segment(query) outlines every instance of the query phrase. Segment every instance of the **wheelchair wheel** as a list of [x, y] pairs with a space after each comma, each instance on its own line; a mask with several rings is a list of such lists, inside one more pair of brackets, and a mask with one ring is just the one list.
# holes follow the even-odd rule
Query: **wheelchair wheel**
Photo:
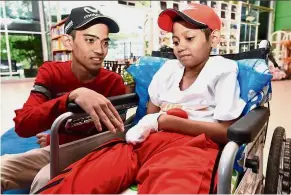
[[290, 183], [291, 176], [290, 178], [291, 171], [290, 167], [291, 157], [291, 139], [286, 139], [285, 129], [282, 127], [277, 127], [274, 132], [271, 143], [268, 160], [266, 173], [264, 193], [267, 194], [290, 194]]

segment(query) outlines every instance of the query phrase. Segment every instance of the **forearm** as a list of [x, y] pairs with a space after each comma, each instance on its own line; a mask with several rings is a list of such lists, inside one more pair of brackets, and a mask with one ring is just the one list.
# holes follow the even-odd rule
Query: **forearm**
[[159, 125], [159, 129], [162, 130], [172, 132], [179, 133], [192, 136], [196, 136], [205, 133], [209, 138], [218, 143], [222, 143], [223, 144], [227, 143], [228, 139], [227, 138], [227, 129], [228, 127], [232, 122], [215, 123], [196, 121], [180, 118], [175, 116], [167, 115], [161, 115], [158, 121]]
[[14, 118], [15, 126], [15, 130], [17, 134], [21, 137], [30, 137], [35, 135], [50, 128], [53, 122], [58, 116], [66, 111], [66, 102], [68, 97], [68, 93], [58, 98], [42, 103], [39, 105], [28, 105], [24, 106], [24, 108], [16, 111], [16, 117]]

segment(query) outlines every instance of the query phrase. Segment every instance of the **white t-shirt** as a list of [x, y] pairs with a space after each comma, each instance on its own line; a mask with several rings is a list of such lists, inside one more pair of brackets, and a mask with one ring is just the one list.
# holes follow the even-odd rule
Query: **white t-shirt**
[[240, 116], [246, 104], [240, 97], [240, 87], [237, 79], [238, 69], [237, 64], [235, 61], [224, 58], [220, 56], [216, 56], [214, 57], [210, 57], [195, 81], [190, 87], [183, 91], [180, 90], [179, 85], [184, 73], [184, 66], [177, 60], [168, 60], [159, 70], [154, 76], [148, 90], [152, 103], [161, 108], [161, 112], [165, 112], [172, 108], [181, 108], [188, 113], [189, 119], [199, 121], [213, 122], [234, 120]]

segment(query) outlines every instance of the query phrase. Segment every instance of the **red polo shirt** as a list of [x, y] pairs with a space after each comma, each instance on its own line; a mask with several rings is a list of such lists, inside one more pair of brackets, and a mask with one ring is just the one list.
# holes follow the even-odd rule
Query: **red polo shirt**
[[[50, 98], [42, 93], [31, 91], [30, 95], [27, 100], [22, 109], [15, 110], [16, 116], [14, 119], [16, 133], [21, 137], [28, 137], [35, 136], [36, 134], [44, 131], [50, 129], [53, 122], [58, 116], [67, 111], [66, 104], [70, 92], [78, 88], [83, 87], [93, 90], [107, 97], [115, 96], [125, 94], [125, 88], [122, 77], [116, 73], [102, 68], [94, 79], [87, 83], [81, 83], [73, 73], [71, 69], [71, 60], [66, 62], [46, 62], [40, 67], [35, 81], [35, 85], [43, 86], [45, 88], [50, 92], [51, 96]], [[75, 140], [72, 136], [62, 135], [60, 137], [60, 142], [63, 143]]]

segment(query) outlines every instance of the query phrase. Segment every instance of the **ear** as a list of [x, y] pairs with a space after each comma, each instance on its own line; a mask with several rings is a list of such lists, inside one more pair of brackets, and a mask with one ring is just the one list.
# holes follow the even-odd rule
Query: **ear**
[[69, 35], [65, 34], [62, 36], [62, 43], [65, 47], [67, 49], [71, 51], [73, 50], [73, 37]]
[[211, 33], [210, 38], [211, 36], [210, 42], [211, 40], [211, 47], [214, 48], [219, 44], [220, 40], [220, 35], [221, 37], [220, 31], [216, 30], [215, 30]]

